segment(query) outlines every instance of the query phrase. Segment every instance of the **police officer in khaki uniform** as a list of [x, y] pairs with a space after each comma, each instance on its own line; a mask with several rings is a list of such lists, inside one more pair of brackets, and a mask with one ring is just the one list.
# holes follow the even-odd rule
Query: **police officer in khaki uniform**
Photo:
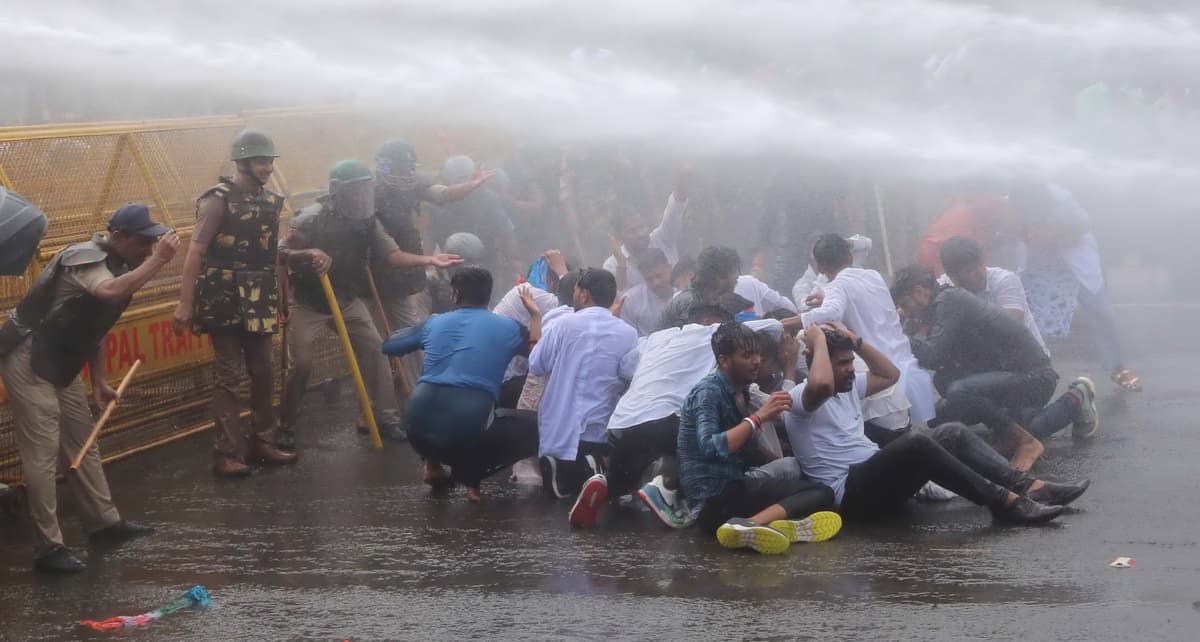
[[375, 216], [375, 195], [372, 171], [360, 161], [349, 160], [336, 163], [330, 174], [330, 193], [315, 204], [301, 210], [293, 219], [281, 251], [292, 273], [289, 336], [289, 371], [283, 413], [286, 437], [294, 428], [311, 372], [314, 344], [321, 329], [332, 327], [332, 315], [318, 277], [327, 272], [336, 296], [364, 379], [377, 421], [385, 437], [402, 441], [405, 437], [388, 363], [381, 351], [382, 341], [365, 300], [371, 296], [367, 279], [367, 268], [373, 258], [394, 267], [450, 267], [462, 262], [457, 256], [447, 254], [425, 255], [407, 252], [400, 249]]
[[[244, 476], [251, 473], [248, 463], [291, 464], [297, 456], [277, 449], [278, 423], [273, 405], [274, 384], [272, 358], [272, 336], [278, 332], [279, 295], [275, 272], [279, 221], [284, 198], [266, 189], [277, 153], [272, 140], [262, 133], [248, 128], [233, 140], [230, 157], [238, 171], [233, 178], [223, 177], [197, 200], [197, 220], [184, 262], [180, 298], [174, 317], [174, 331], [178, 336], [187, 331], [210, 334], [215, 355], [215, 383], [212, 411], [217, 432], [213, 471], [220, 476]], [[247, 435], [241, 417], [237, 390], [243, 362], [250, 379], [251, 435]]]
[[[36, 531], [36, 568], [41, 571], [63, 573], [83, 571], [85, 565], [65, 547], [56, 514], [56, 463], [73, 460], [92, 431], [93, 420], [80, 372], [88, 364], [95, 403], [104, 408], [117, 394], [106, 382], [104, 338], [126, 308], [135, 292], [147, 283], [174, 257], [179, 241], [175, 232], [151, 220], [147, 206], [129, 203], [116, 211], [108, 223], [109, 236], [95, 235], [91, 241], [70, 245], [52, 259], [0, 330], [0, 373], [6, 381], [30, 510]], [[66, 476], [93, 542], [116, 542], [150, 532], [152, 528], [122, 519], [112, 501], [96, 445], [91, 446], [77, 471]]]

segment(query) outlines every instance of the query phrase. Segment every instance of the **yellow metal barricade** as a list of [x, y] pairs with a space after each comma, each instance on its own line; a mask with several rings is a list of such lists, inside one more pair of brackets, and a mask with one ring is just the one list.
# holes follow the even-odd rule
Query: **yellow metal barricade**
[[[355, 158], [370, 162], [376, 147], [388, 137], [422, 131], [412, 139], [426, 162], [436, 163], [448, 152], [436, 135], [437, 125], [393, 127], [381, 119], [364, 117], [345, 110], [321, 110], [265, 110], [237, 115], [187, 119], [49, 126], [0, 128], [0, 183], [20, 193], [46, 212], [51, 222], [37, 257], [24, 279], [0, 278], [0, 309], [5, 315], [19, 300], [31, 280], [58, 250], [102, 230], [109, 215], [124, 202], [137, 201], [151, 205], [153, 217], [179, 230], [184, 241], [174, 261], [134, 297], [132, 305], [106, 339], [108, 381], [117, 381], [137, 358], [144, 362], [115, 419], [101, 435], [101, 451], [107, 461], [144, 450], [211, 427], [208, 409], [212, 388], [212, 351], [207, 336], [174, 337], [170, 323], [178, 295], [180, 272], [194, 221], [194, 202], [200, 192], [234, 170], [228, 159], [228, 145], [239, 130], [251, 125], [272, 136], [281, 154], [270, 188], [288, 197], [282, 227], [293, 212], [326, 188], [329, 167], [338, 159]], [[8, 407], [0, 405], [0, 481], [20, 481], [20, 467]], [[324, 340], [319, 371], [341, 373], [345, 367], [332, 332]], [[478, 153], [484, 149], [479, 132], [459, 132], [455, 140], [476, 142], [468, 151]]]

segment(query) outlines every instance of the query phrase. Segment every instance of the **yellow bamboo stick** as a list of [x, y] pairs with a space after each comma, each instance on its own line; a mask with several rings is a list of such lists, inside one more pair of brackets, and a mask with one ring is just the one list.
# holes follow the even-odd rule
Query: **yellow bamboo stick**
[[326, 298], [332, 313], [337, 331], [347, 358], [363, 412], [365, 416], [374, 448], [379, 449], [383, 446], [368, 394], [365, 385], [342, 314], [330, 281], [327, 274], [322, 274], [320, 279]]

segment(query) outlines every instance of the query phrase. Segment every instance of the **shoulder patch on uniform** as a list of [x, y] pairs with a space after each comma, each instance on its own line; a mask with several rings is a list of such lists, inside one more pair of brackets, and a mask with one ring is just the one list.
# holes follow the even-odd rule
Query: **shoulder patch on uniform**
[[107, 259], [108, 255], [105, 251], [94, 243], [90, 242], [86, 242], [70, 246], [63, 250], [63, 255], [61, 260], [61, 264], [68, 267], [74, 267], [98, 263]]

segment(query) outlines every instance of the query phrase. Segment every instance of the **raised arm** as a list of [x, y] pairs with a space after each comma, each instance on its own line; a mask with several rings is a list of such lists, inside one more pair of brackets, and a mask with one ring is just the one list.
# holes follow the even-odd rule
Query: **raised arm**
[[179, 245], [179, 239], [175, 230], [170, 230], [155, 243], [151, 256], [134, 269], [121, 276], [104, 281], [91, 292], [93, 296], [105, 303], [117, 303], [130, 297], [141, 288], [159, 271], [172, 260]]

